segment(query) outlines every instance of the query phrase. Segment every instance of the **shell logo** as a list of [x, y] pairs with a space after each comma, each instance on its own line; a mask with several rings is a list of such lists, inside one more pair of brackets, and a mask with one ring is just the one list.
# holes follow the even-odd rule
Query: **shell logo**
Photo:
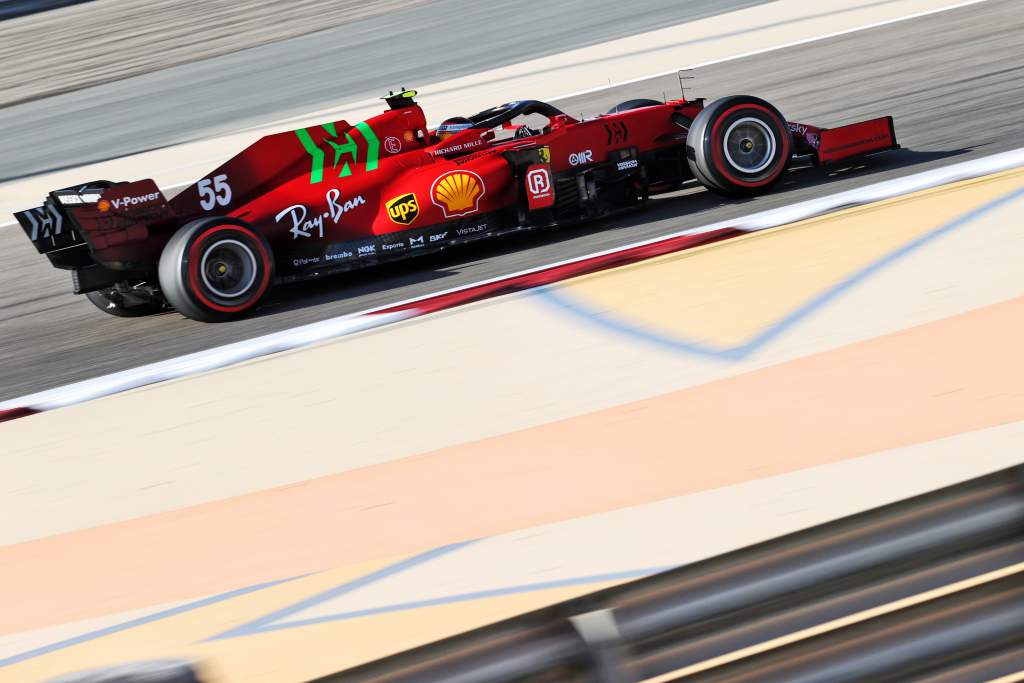
[[478, 212], [480, 199], [485, 195], [486, 189], [482, 178], [474, 172], [461, 170], [456, 170], [444, 174], [436, 179], [431, 189], [431, 198], [433, 203], [441, 208], [445, 218], [453, 218]]

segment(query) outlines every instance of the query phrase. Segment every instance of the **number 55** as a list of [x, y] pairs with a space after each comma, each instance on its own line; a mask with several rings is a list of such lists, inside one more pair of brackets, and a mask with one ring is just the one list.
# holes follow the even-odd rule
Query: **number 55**
[[203, 210], [209, 210], [218, 205], [226, 206], [230, 203], [232, 196], [231, 189], [227, 182], [227, 178], [226, 174], [219, 174], [212, 179], [204, 179], [198, 182], [198, 191], [200, 199], [200, 205]]

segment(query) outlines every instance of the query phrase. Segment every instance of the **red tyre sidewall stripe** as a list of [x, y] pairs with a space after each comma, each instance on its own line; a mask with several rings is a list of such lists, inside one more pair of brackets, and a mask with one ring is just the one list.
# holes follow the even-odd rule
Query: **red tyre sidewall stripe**
[[[773, 111], [760, 105], [750, 103], [748, 104], [741, 104], [731, 107], [718, 117], [711, 131], [712, 155], [716, 166], [715, 170], [731, 182], [741, 186], [754, 188], [765, 186], [775, 180], [782, 172], [785, 167], [785, 161], [790, 153], [790, 140], [785, 122], [780, 120]], [[776, 171], [761, 181], [753, 182], [743, 180], [734, 176], [729, 172], [722, 148], [717, 139], [717, 132], [723, 121], [732, 113], [741, 109], [755, 109], [763, 112], [771, 118], [782, 132], [781, 137], [782, 154]]]
[[[193, 243], [189, 251], [187, 269], [191, 292], [203, 305], [215, 311], [227, 313], [234, 313], [242, 311], [252, 306], [262, 295], [268, 286], [271, 277], [269, 256], [260, 239], [252, 237], [249, 231], [239, 225], [227, 225], [215, 226], [202, 233]], [[217, 232], [232, 232], [246, 234], [256, 245], [258, 253], [263, 265], [263, 274], [261, 283], [256, 293], [250, 296], [246, 303], [234, 307], [226, 307], [209, 300], [202, 292], [199, 280], [199, 267], [201, 252], [201, 246], [206, 239]]]

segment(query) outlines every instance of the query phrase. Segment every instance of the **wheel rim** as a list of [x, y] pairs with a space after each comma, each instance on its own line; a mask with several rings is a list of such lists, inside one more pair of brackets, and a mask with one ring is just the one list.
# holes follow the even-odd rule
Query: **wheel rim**
[[238, 240], [224, 239], [214, 243], [204, 251], [199, 268], [203, 283], [208, 290], [218, 298], [231, 299], [240, 297], [248, 293], [256, 280], [258, 269], [256, 256], [248, 246]]
[[775, 135], [769, 126], [762, 120], [752, 117], [743, 117], [732, 123], [726, 131], [723, 143], [726, 159], [733, 168], [745, 174], [757, 174], [769, 167], [774, 160], [776, 147]]

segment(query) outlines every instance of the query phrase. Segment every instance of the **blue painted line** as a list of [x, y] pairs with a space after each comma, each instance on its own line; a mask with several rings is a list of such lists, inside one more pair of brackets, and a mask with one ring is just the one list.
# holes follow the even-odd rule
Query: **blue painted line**
[[[669, 337], [640, 328], [601, 312], [590, 310], [561, 293], [555, 294], [556, 285], [530, 290], [553, 305], [604, 328], [675, 351], [727, 360], [743, 359], [783, 332], [864, 280], [935, 239], [967, 225], [988, 213], [1024, 196], [1024, 189], [1019, 189], [971, 211], [890, 253], [817, 296], [747, 342], [736, 347], [716, 348], [702, 343]], [[323, 592], [208, 639], [204, 642], [386, 613], [583, 584], [644, 577], [674, 568], [668, 566], [534, 583], [396, 604], [289, 622], [280, 621], [310, 607], [407, 570], [475, 542], [469, 541], [436, 548]], [[298, 579], [309, 574], [268, 582], [227, 592], [81, 635], [5, 658], [0, 660], [1, 668], [83, 643]]]
[[472, 540], [442, 546], [422, 553], [327, 590], [286, 607], [268, 614], [202, 641], [205, 642], [257, 634], [289, 627], [280, 624], [281, 620], [321, 603], [351, 592], [391, 576], [396, 575], [441, 556], [446, 555], [476, 542]]
[[629, 338], [638, 339], [652, 345], [669, 351], [701, 356], [707, 356], [721, 360], [740, 360], [730, 349], [720, 349], [694, 341], [667, 336], [655, 331], [643, 328], [607, 313], [593, 309], [578, 301], [574, 300], [563, 292], [555, 292], [559, 285], [550, 285], [528, 291], [549, 304], [587, 322]]
[[277, 631], [382, 614], [450, 604], [565, 587], [610, 581], [641, 578], [672, 569], [677, 566], [668, 566], [601, 574], [499, 588], [394, 604], [360, 610], [344, 612], [299, 620], [280, 622], [263, 626], [259, 632]]
[[735, 362], [748, 357], [784, 332], [870, 277], [931, 242], [969, 224], [990, 213], [1024, 196], [1024, 188], [1011, 192], [965, 214], [891, 252], [811, 299], [743, 344], [730, 347], [716, 347], [696, 341], [673, 337], [641, 327], [606, 312], [595, 310], [567, 295], [559, 285], [550, 285], [530, 291], [547, 303], [601, 328], [675, 352], [714, 358], [718, 360]]
[[307, 574], [259, 584], [223, 593], [118, 624], [87, 633], [5, 658], [0, 660], [0, 667], [5, 667], [76, 645], [171, 617], [278, 585], [301, 578]]

